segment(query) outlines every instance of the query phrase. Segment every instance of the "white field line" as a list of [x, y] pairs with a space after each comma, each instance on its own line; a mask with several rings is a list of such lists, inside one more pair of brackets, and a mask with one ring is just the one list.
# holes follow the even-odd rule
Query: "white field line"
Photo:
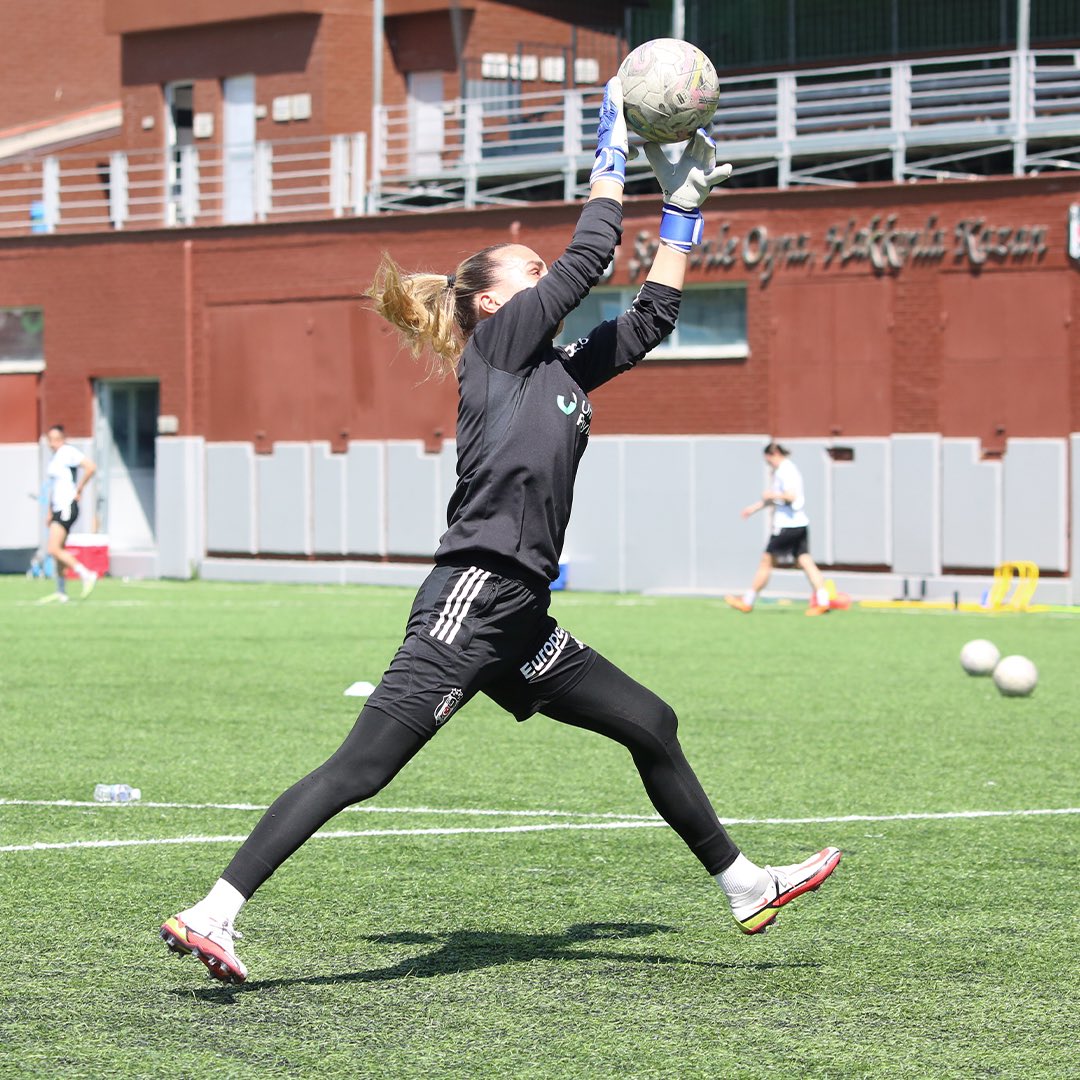
[[[556, 831], [609, 830], [666, 827], [666, 823], [659, 819], [630, 818], [600, 822], [547, 822], [542, 824], [484, 827], [441, 827], [406, 829], [380, 829], [322, 832], [315, 833], [312, 839], [342, 839], [395, 836], [446, 836], [472, 834], [505, 834]], [[1080, 808], [967, 811], [881, 815], [851, 815], [803, 818], [767, 818], [725, 819], [726, 825], [777, 825], [834, 824], [903, 821], [927, 821], [1071, 815], [1080, 814]], [[246, 838], [244, 834], [124, 840], [79, 841], [0, 846], [0, 853], [14, 852], [218, 843], [242, 843]]]
[[[580, 812], [557, 810], [512, 810], [469, 808], [409, 807], [391, 807], [359, 805], [345, 808], [344, 813], [418, 814], [423, 815], [521, 817], [555, 817], [654, 821], [658, 820], [655, 814], [646, 815]], [[202, 804], [140, 801], [122, 805], [158, 808], [205, 810], [265, 811], [269, 807], [264, 804], [236, 803], [229, 804], [203, 803]], [[59, 800], [25, 800], [0, 798], [0, 806], [88, 807], [108, 809], [122, 804], [101, 803], [93, 801]]]

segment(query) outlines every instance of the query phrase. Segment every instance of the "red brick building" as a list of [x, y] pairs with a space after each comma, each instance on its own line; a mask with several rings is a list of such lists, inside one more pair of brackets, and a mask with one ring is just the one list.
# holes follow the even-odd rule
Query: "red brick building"
[[[709, 434], [776, 431], [792, 436], [866, 436], [912, 431], [976, 437], [994, 451], [1010, 436], [1063, 437], [1080, 426], [1080, 272], [1065, 250], [1069, 207], [1080, 199], [1080, 180], [1045, 179], [790, 193], [720, 192], [707, 208], [705, 242], [693, 258], [690, 286], [737, 286], [745, 305], [746, 335], [743, 356], [657, 360], [602, 391], [592, 429], [598, 433]], [[419, 382], [422, 373], [360, 300], [384, 249], [407, 266], [449, 272], [469, 252], [501, 238], [516, 238], [552, 260], [572, 233], [577, 206], [550, 206], [267, 226], [12, 239], [0, 248], [0, 286], [7, 305], [43, 308], [48, 370], [42, 389], [42, 413], [82, 436], [91, 433], [94, 380], [138, 377], [160, 380], [161, 412], [179, 417], [179, 434], [202, 434], [212, 441], [251, 440], [262, 450], [282, 439], [420, 438], [430, 443], [453, 433], [455, 401], [453, 386]], [[640, 282], [655, 242], [658, 199], [630, 201], [624, 238], [607, 288]], [[36, 437], [31, 386], [10, 375], [1, 381], [8, 431], [21, 439]]]
[[[566, 132], [618, 60], [620, 6], [594, 4], [585, 27], [571, 5], [481, 0], [465, 5], [386, 0], [381, 51], [371, 0], [223, 0], [185, 4], [104, 0], [81, 6], [55, 51], [71, 57], [66, 68], [30, 49], [25, 82], [0, 94], [0, 136], [27, 124], [48, 126], [120, 102], [120, 128], [84, 133], [77, 148], [90, 179], [72, 182], [62, 152], [42, 235], [22, 212], [0, 236], [0, 309], [16, 314], [41, 355], [0, 358], [0, 447], [33, 447], [47, 423], [63, 422], [73, 437], [142, 459], [143, 483], [155, 489], [153, 434], [207, 447], [241, 446], [274, 461], [278, 446], [322, 447], [339, 456], [354, 446], [412, 441], [430, 454], [454, 435], [453, 385], [428, 381], [360, 299], [384, 249], [406, 266], [448, 272], [468, 253], [503, 238], [529, 244], [551, 261], [572, 232], [579, 207], [561, 199], [431, 212], [357, 214], [358, 168], [383, 165], [394, 116], [412, 130], [436, 116], [442, 162], [467, 158], [470, 121], [465, 108], [460, 152], [453, 125], [461, 86], [482, 92], [485, 78], [509, 79], [521, 101], [559, 75]], [[705, 243], [694, 254], [680, 328], [658, 355], [597, 394], [593, 433], [600, 439], [795, 439], [822, 458], [822, 499], [831, 500], [853, 474], [844, 464], [882, 459], [865, 490], [891, 492], [902, 483], [891, 471], [895, 439], [924, 436], [943, 481], [970, 472], [997, 500], [949, 526], [947, 498], [925, 527], [945, 534], [908, 559], [894, 520], [910, 511], [884, 505], [862, 545], [832, 541], [859, 531], [860, 496], [836, 507], [821, 562], [940, 577], [951, 569], [984, 569], [1046, 543], [1045, 572], [1066, 575], [1076, 555], [1075, 508], [1067, 490], [1080, 420], [1080, 275], [1069, 235], [1080, 201], [1080, 176], [1056, 172], [1039, 176], [826, 187], [721, 189], [706, 207]], [[309, 169], [321, 178], [346, 175], [352, 194], [311, 210], [294, 201], [279, 214], [256, 198], [229, 207], [229, 168], [259, 172], [259, 148], [275, 144], [268, 183], [301, 199], [306, 167], [281, 179], [287, 149], [309, 140], [326, 147], [330, 164]], [[630, 194], [624, 239], [610, 276], [580, 312], [585, 321], [632, 297], [654, 251], [659, 197]], [[1044, 491], [1016, 471], [1013, 446], [1035, 447], [1054, 512], [1019, 531], [1003, 502], [1009, 491]], [[194, 562], [208, 552], [319, 555], [318, 539], [261, 540], [244, 524], [235, 545], [210, 523], [208, 542], [191, 541]], [[45, 156], [65, 149], [40, 137], [36, 150], [0, 162], [0, 229], [5, 225], [4, 177], [31, 173], [49, 193]], [[379, 542], [336, 541], [325, 551], [336, 556], [420, 554], [402, 549], [388, 526]], [[393, 182], [437, 208], [444, 193], [425, 182], [414, 142], [412, 165]], [[570, 192], [589, 154], [572, 152], [552, 165]], [[482, 129], [478, 162], [497, 172], [505, 147]], [[147, 541], [154, 540], [154, 499], [141, 496]], [[687, 572], [692, 585], [728, 584], [700, 567]], [[964, 547], [989, 529], [995, 542], [969, 558]], [[229, 127], [238, 113], [247, 133], [242, 143], [229, 142]], [[640, 170], [630, 192], [656, 190]], [[628, 573], [616, 585], [649, 585]]]

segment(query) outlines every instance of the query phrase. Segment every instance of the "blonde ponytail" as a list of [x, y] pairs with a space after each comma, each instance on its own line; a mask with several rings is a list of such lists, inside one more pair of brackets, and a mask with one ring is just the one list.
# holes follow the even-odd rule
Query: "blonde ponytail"
[[465, 342], [476, 327], [479, 317], [476, 296], [496, 285], [502, 270], [499, 253], [513, 244], [501, 243], [486, 248], [466, 259], [449, 275], [426, 273], [405, 274], [388, 253], [384, 253], [373, 283], [365, 296], [374, 301], [377, 312], [398, 329], [404, 342], [415, 358], [426, 352], [429, 358], [429, 375], [441, 378], [455, 370]]
[[415, 358], [426, 352], [429, 357], [429, 376], [443, 377], [454, 370], [462, 348], [462, 341], [455, 322], [455, 297], [452, 279], [445, 275], [430, 273], [405, 274], [388, 254], [384, 253], [373, 283], [365, 295], [373, 300], [377, 313], [397, 328], [403, 341]]

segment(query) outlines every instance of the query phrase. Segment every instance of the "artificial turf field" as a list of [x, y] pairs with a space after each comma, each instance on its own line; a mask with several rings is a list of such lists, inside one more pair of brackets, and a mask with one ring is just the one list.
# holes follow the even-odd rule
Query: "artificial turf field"
[[[156, 936], [161, 920], [202, 896], [272, 798], [337, 748], [361, 702], [342, 693], [355, 680], [376, 681], [401, 638], [411, 590], [102, 581], [89, 601], [36, 607], [42, 583], [0, 577], [0, 933], [0, 1076], [471, 1078], [1080, 1077], [1080, 943], [1076, 899], [1080, 876], [1080, 617], [852, 611], [806, 620], [800, 607], [764, 606], [746, 618], [713, 599], [556, 594], [555, 617], [674, 705], [687, 754], [737, 841], [756, 862], [791, 863], [831, 842], [845, 854], [829, 883], [785, 909], [765, 936], [738, 933], [719, 889], [651, 810], [625, 750], [538, 717], [521, 726], [478, 698], [372, 803], [334, 819], [268, 882], [240, 917], [249, 982], [237, 989], [210, 982], [198, 961], [173, 958]], [[965, 676], [957, 653], [974, 636], [1034, 659], [1042, 679], [1031, 699], [1001, 699], [989, 680]], [[96, 806], [88, 800], [100, 780], [141, 787], [140, 805]]]

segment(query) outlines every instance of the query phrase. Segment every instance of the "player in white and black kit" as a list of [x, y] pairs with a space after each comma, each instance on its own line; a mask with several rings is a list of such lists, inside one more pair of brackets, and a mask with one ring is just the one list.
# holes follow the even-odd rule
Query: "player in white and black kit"
[[741, 516], [745, 519], [768, 507], [772, 515], [770, 537], [749, 590], [743, 596], [727, 595], [724, 600], [731, 606], [744, 613], [750, 613], [760, 593], [768, 583], [773, 569], [781, 559], [793, 562], [804, 572], [814, 592], [805, 613], [812, 617], [830, 612], [830, 599], [822, 573], [809, 553], [809, 520], [805, 511], [805, 500], [802, 475], [789, 457], [790, 451], [777, 442], [770, 442], [763, 453], [771, 471], [770, 485], [759, 500], [742, 509]]
[[457, 483], [433, 570], [416, 595], [402, 644], [341, 747], [329, 760], [276, 799], [203, 901], [164, 922], [162, 936], [173, 951], [196, 954], [216, 978], [241, 983], [247, 972], [235, 954], [233, 922], [243, 903], [310, 836], [341, 809], [375, 795], [476, 693], [485, 693], [521, 721], [536, 713], [605, 735], [627, 746], [653, 804], [727, 893], [735, 919], [747, 934], [765, 929], [782, 905], [823, 882], [839, 862], [840, 852], [828, 847], [800, 865], [760, 868], [742, 855], [722, 826], [679, 746], [676, 715], [667, 704], [557, 624], [547, 610], [572, 503], [575, 475], [590, 434], [590, 392], [637, 363], [672, 330], [678, 313], [687, 254], [701, 233], [700, 206], [712, 187], [730, 175], [730, 166], [716, 167], [714, 146], [702, 133], [691, 140], [680, 162], [671, 166], [658, 147], [646, 148], [665, 194], [660, 251], [631, 309], [568, 348], [553, 345], [561, 323], [600, 279], [620, 238], [627, 139], [618, 78], [605, 93], [590, 194], [569, 247], [550, 269], [536, 252], [519, 244], [500, 244], [466, 259], [452, 275], [405, 274], [387, 257], [369, 295], [417, 352], [425, 348], [456, 374], [459, 386]]
[[65, 547], [69, 534], [79, 515], [79, 501], [86, 485], [96, 472], [95, 463], [67, 441], [64, 429], [61, 425], [53, 425], [47, 432], [48, 445], [53, 452], [47, 471], [49, 498], [49, 513], [46, 523], [49, 530], [47, 552], [54, 560], [57, 590], [43, 598], [38, 603], [67, 602], [64, 571], [71, 568], [81, 578], [83, 599], [90, 594], [97, 580], [97, 573], [82, 565]]

